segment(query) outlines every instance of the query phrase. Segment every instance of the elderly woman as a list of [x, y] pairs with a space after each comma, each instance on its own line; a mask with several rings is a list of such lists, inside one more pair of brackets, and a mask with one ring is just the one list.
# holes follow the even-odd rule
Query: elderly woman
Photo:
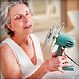
[[2, 11], [2, 15], [5, 15], [1, 17], [3, 18], [2, 19], [4, 24], [2, 24], [4, 28], [5, 28], [9, 31], [7, 31], [9, 35], [9, 37], [8, 37], [4, 40], [2, 42], [0, 46], [0, 55], [1, 67], [0, 65], [1, 72], [4, 78], [7, 79], [23, 79], [21, 78], [25, 79], [27, 78], [30, 79], [38, 79], [43, 77], [47, 72], [52, 71], [61, 71], [59, 70], [63, 68], [61, 67], [68, 65], [66, 62], [67, 62], [65, 58], [63, 57], [54, 57], [48, 60], [44, 61], [43, 59], [43, 55], [41, 51], [40, 45], [38, 41], [38, 40], [34, 34], [32, 34], [32, 15], [29, 7], [27, 3], [19, 2], [14, 2], [12, 3], [8, 3], [7, 7], [4, 6], [5, 9]]

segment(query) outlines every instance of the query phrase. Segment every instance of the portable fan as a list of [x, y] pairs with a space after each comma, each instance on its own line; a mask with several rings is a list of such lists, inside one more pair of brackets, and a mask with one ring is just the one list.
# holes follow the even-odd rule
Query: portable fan
[[[44, 46], [50, 43], [50, 52], [53, 53], [51, 52], [56, 52], [57, 57], [58, 56], [62, 56], [62, 49], [69, 48], [73, 47], [75, 43], [75, 40], [72, 36], [61, 33], [60, 33], [62, 29], [64, 26], [64, 24], [60, 18], [50, 29], [48, 33], [44, 42]], [[68, 70], [73, 71], [74, 70], [73, 66], [68, 66], [70, 67], [66, 66], [68, 67], [63, 67], [63, 70]], [[66, 56], [78, 66], [79, 66], [78, 64], [67, 55], [64, 53]]]

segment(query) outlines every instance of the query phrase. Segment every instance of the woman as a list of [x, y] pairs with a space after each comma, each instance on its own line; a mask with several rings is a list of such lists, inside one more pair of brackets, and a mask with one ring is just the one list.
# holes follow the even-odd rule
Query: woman
[[14, 1], [11, 5], [10, 2], [6, 8], [6, 12], [4, 13], [6, 18], [4, 20], [6, 21], [4, 25], [8, 31], [8, 34], [11, 36], [7, 38], [3, 41], [2, 42], [0, 46], [0, 55], [1, 67], [1, 71], [5, 79], [20, 79], [24, 78], [25, 79], [25, 78], [30, 79], [38, 79], [43, 77], [41, 76], [44, 76], [47, 72], [52, 71], [61, 71], [59, 70], [63, 68], [61, 67], [68, 65], [66, 62], [68, 61], [64, 58], [66, 57], [54, 57], [51, 59], [45, 61], [44, 62], [43, 57], [40, 47], [40, 45], [37, 39], [33, 33], [32, 35], [32, 15], [29, 7], [27, 3], [26, 4], [22, 2], [15, 2], [14, 4]]

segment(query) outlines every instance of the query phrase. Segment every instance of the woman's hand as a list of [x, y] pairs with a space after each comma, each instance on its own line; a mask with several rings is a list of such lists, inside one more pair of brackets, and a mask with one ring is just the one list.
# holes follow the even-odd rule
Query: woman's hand
[[47, 70], [50, 71], [59, 71], [63, 72], [62, 67], [69, 66], [71, 65], [69, 64], [66, 57], [62, 56], [56, 56], [58, 57], [54, 57], [46, 61], [45, 60], [46, 67], [47, 65]]
[[45, 62], [45, 63], [47, 67], [48, 71], [55, 71], [59, 70], [60, 64], [59, 58], [57, 57], [55, 57], [50, 59], [46, 61]]
[[68, 63], [68, 60], [64, 53], [64, 50], [62, 50], [62, 56], [57, 56], [56, 53], [53, 54], [51, 59], [50, 59], [46, 61], [45, 62], [48, 70], [51, 71], [59, 71], [63, 72], [65, 70], [62, 70], [62, 67], [69, 66], [71, 65]]

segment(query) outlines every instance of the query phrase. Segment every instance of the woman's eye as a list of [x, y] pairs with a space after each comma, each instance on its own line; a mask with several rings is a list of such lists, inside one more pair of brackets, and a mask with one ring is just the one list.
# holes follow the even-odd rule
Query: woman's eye
[[19, 15], [15, 17], [15, 19], [19, 19], [23, 16]]

